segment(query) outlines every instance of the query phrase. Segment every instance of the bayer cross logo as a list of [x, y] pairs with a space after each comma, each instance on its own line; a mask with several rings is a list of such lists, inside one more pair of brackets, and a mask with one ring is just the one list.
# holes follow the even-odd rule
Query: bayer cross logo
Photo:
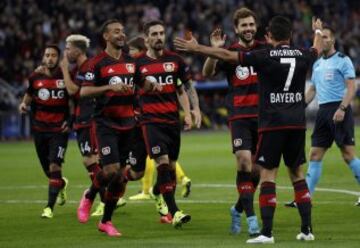
[[122, 81], [120, 77], [118, 76], [114, 76], [110, 78], [109, 83], [110, 85], [114, 85], [117, 84], [122, 83]]
[[168, 62], [163, 64], [163, 69], [164, 67], [165, 72], [173, 72], [175, 68], [175, 64], [171, 62]]
[[243, 67], [239, 65], [239, 66], [236, 67], [236, 76], [241, 80], [243, 80], [249, 77], [250, 74], [249, 69], [248, 67]]
[[56, 80], [56, 82], [57, 88], [61, 88], [61, 89], [65, 88], [65, 85], [64, 80]]
[[48, 89], [43, 88], [38, 91], [38, 96], [41, 100], [45, 101], [49, 99], [50, 97], [50, 93]]
[[94, 74], [90, 72], [87, 72], [85, 75], [85, 79], [89, 81], [94, 79]]

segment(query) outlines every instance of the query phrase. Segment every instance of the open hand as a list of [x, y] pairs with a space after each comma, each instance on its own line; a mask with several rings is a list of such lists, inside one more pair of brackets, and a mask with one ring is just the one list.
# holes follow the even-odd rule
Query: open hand
[[210, 38], [210, 43], [212, 47], [218, 47], [216, 48], [223, 47], [225, 45], [226, 35], [222, 35], [222, 30], [219, 28], [217, 28], [211, 33]]

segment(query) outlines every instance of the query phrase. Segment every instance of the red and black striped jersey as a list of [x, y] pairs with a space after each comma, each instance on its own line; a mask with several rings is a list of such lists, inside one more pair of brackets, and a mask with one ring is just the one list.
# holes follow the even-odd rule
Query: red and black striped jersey
[[90, 59], [87, 59], [80, 67], [76, 67], [72, 70], [71, 75], [73, 81], [79, 88], [78, 92], [73, 96], [74, 104], [74, 112], [75, 116], [74, 125], [74, 129], [86, 128], [91, 126], [91, 120], [94, 113], [95, 107], [95, 103], [94, 98], [88, 97], [80, 98], [80, 90], [83, 83], [85, 79], [85, 75], [89, 67]]
[[159, 92], [146, 92], [140, 90], [139, 104], [141, 112], [141, 123], [155, 123], [159, 122], [166, 123], [175, 123], [179, 122], [179, 104], [177, 96], [177, 88], [181, 87], [182, 84], [188, 83], [191, 77], [188, 66], [186, 65], [184, 61], [177, 53], [165, 50], [164, 50], [163, 55], [156, 59], [150, 58], [144, 53], [137, 58], [137, 62], [139, 77], [142, 80], [155, 81], [162, 86], [162, 90]]
[[90, 60], [88, 69], [85, 75], [85, 80], [81, 86], [102, 86], [112, 84], [124, 83], [132, 87], [133, 90], [128, 92], [120, 93], [109, 91], [102, 95], [95, 97], [95, 110], [94, 117], [96, 121], [112, 128], [120, 130], [127, 130], [135, 127], [134, 109], [133, 105], [135, 96], [134, 89], [134, 80], [136, 69], [135, 59], [123, 53], [119, 59], [116, 59], [110, 56], [104, 51]]
[[[221, 70], [225, 72], [229, 86], [228, 93], [226, 97], [226, 104], [229, 111], [229, 121], [233, 120], [245, 118], [256, 118], [258, 115], [258, 79], [257, 74], [253, 67], [254, 66], [246, 66], [218, 61], [216, 69], [217, 71]], [[252, 47], [246, 48], [242, 46], [237, 42], [232, 44], [227, 50], [234, 51], [245, 52], [262, 49], [263, 49], [269, 46], [267, 44], [259, 41], [255, 41]]]
[[29, 86], [26, 93], [32, 97], [31, 108], [32, 129], [41, 132], [58, 132], [62, 130], [61, 126], [69, 118], [69, 97], [65, 87], [62, 74], [59, 68], [52, 77], [33, 72], [29, 78]]
[[313, 48], [307, 49], [302, 49], [290, 46], [286, 44], [280, 44], [276, 47], [268, 48], [260, 50], [248, 52], [239, 52], [239, 60], [240, 64], [254, 67], [258, 74], [259, 82], [259, 132], [286, 129], [305, 129], [305, 85], [307, 72], [317, 58], [317, 50]]

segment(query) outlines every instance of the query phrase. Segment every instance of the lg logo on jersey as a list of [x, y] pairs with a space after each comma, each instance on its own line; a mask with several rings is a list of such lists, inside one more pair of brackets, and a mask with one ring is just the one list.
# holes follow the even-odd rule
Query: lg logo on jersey
[[52, 99], [63, 99], [65, 96], [65, 91], [63, 90], [57, 90], [59, 91], [53, 90], [49, 90], [45, 88], [43, 88], [38, 91], [38, 96], [41, 100], [45, 101], [51, 98]]
[[161, 85], [170, 85], [174, 83], [173, 76], [171, 75], [166, 76], [165, 78], [161, 76], [156, 77], [152, 76], [147, 76], [146, 79], [147, 80], [151, 82], [158, 83]]
[[118, 76], [114, 76], [110, 78], [109, 83], [111, 85], [113, 85], [121, 83], [128, 85], [132, 87], [133, 85], [133, 77], [128, 78], [126, 77], [122, 79], [122, 78]]
[[236, 67], [235, 72], [237, 77], [241, 80], [247, 79], [250, 75], [252, 76], [256, 76], [257, 74], [254, 70], [252, 66], [248, 67], [243, 67], [239, 65], [239, 66]]

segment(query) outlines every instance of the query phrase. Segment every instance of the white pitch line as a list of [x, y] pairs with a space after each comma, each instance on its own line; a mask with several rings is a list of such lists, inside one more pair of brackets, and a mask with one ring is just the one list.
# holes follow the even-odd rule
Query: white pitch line
[[[360, 196], [360, 192], [349, 190], [343, 189], [321, 188], [316, 188], [316, 191], [326, 192], [337, 193], [352, 195], [356, 196]], [[45, 183], [44, 185], [31, 185], [9, 186], [0, 186], [0, 190], [4, 190], [33, 189], [47, 188], [48, 187]], [[231, 184], [192, 184], [193, 189], [194, 188], [235, 188], [235, 185]], [[88, 185], [71, 185], [70, 183], [70, 187], [73, 188], [85, 189], [86, 188], [90, 186]], [[293, 187], [287, 186], [277, 186], [278, 189], [287, 190], [293, 190]], [[137, 188], [140, 186], [136, 185], [129, 185], [126, 187], [131, 188]]]

